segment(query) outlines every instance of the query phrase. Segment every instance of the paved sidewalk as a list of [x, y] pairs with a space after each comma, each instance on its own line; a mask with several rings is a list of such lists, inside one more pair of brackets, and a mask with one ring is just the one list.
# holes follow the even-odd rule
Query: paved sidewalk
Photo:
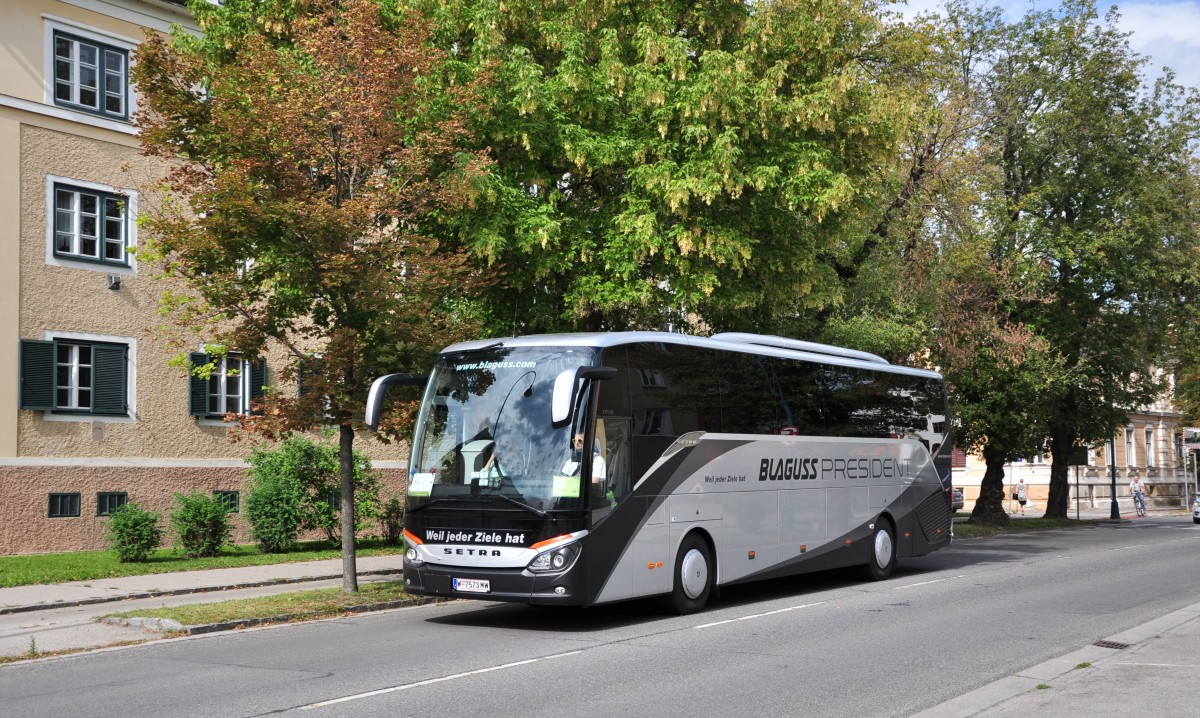
[[1158, 718], [1200, 716], [1200, 602], [1046, 662], [1024, 669], [910, 718], [1063, 718], [1128, 715]]
[[[124, 643], [145, 641], [161, 637], [161, 633], [144, 628], [104, 624], [95, 621], [98, 617], [114, 612], [173, 605], [212, 602], [277, 594], [310, 588], [341, 586], [341, 559], [113, 578], [45, 585], [0, 588], [0, 657], [25, 656], [34, 653], [96, 648]], [[397, 579], [402, 567], [402, 555], [359, 557], [357, 561], [360, 582]]]
[[[0, 615], [41, 609], [52, 606], [73, 606], [157, 596], [217, 591], [342, 577], [342, 565], [339, 559], [165, 573], [52, 584], [0, 588]], [[358, 558], [355, 563], [359, 574], [399, 574], [402, 569], [402, 554]]]

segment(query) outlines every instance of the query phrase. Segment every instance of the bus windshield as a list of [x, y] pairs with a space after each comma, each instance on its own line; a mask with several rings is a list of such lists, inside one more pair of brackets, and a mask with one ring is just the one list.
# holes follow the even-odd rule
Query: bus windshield
[[498, 499], [536, 511], [582, 509], [586, 498], [583, 481], [588, 464], [572, 454], [574, 434], [582, 432], [582, 412], [575, 407], [573, 421], [557, 429], [552, 426], [551, 403], [555, 379], [562, 371], [593, 364], [596, 350], [589, 348], [503, 348], [497, 347], [440, 356], [431, 375], [418, 421], [410, 467], [408, 505], [409, 511], [435, 501]]

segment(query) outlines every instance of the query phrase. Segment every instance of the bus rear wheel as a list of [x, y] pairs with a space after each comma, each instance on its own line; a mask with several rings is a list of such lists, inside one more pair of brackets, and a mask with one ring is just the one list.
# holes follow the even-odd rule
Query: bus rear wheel
[[889, 520], [881, 517], [875, 522], [871, 536], [870, 559], [866, 567], [867, 578], [877, 581], [886, 579], [890, 576], [896, 563], [896, 556], [895, 535]]
[[680, 547], [675, 564], [674, 585], [669, 598], [669, 607], [678, 614], [689, 614], [699, 611], [706, 605], [712, 590], [712, 561], [707, 543], [694, 533], [686, 537]]

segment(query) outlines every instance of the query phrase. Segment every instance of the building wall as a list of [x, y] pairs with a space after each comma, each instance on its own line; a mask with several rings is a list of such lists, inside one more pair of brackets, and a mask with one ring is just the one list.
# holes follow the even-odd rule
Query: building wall
[[[3, 553], [22, 554], [105, 548], [104, 533], [108, 519], [97, 515], [97, 496], [102, 492], [127, 492], [131, 502], [160, 514], [160, 527], [169, 532], [169, 514], [175, 506], [175, 493], [238, 491], [243, 508], [245, 497], [245, 469], [240, 460], [217, 462], [202, 461], [157, 462], [147, 466], [132, 462], [56, 461], [42, 462], [31, 460], [3, 467], [6, 494], [12, 497], [5, 509], [5, 520], [0, 522], [0, 545], [5, 548]], [[47, 491], [79, 493], [80, 513], [78, 517], [52, 518], [47, 515]], [[381, 496], [385, 501], [403, 489], [404, 470], [382, 470], [384, 487]], [[242, 510], [232, 514], [235, 543], [253, 542]], [[381, 535], [382, 528], [368, 526], [362, 536]], [[300, 538], [319, 539], [322, 535], [311, 533]]]
[[[147, 509], [168, 513], [176, 492], [231, 490], [245, 491], [245, 464], [252, 442], [233, 442], [227, 424], [190, 415], [188, 377], [168, 362], [176, 352], [157, 331], [159, 302], [167, 282], [134, 256], [128, 267], [63, 260], [53, 252], [53, 181], [124, 196], [132, 214], [158, 200], [150, 189], [163, 170], [158, 161], [141, 156], [134, 127], [127, 121], [101, 117], [54, 103], [51, 66], [54, 29], [112, 47], [131, 48], [150, 31], [166, 32], [172, 23], [191, 24], [187, 11], [162, 0], [5, 0], [0, 3], [0, 249], [6, 250], [0, 267], [0, 476], [6, 499], [0, 524], [0, 554], [102, 548], [105, 518], [96, 516], [97, 492], [121, 492]], [[128, 347], [129, 413], [118, 417], [21, 409], [19, 346], [23, 340], [55, 339], [114, 340]], [[379, 444], [362, 434], [356, 443], [385, 473], [385, 499], [403, 488], [406, 448]], [[50, 493], [79, 493], [81, 502], [79, 517], [49, 518]], [[268, 353], [268, 383], [275, 383], [284, 356]], [[240, 517], [237, 539], [249, 539]], [[110, 274], [119, 278], [119, 289], [110, 289]], [[139, 244], [133, 228], [130, 244]]]

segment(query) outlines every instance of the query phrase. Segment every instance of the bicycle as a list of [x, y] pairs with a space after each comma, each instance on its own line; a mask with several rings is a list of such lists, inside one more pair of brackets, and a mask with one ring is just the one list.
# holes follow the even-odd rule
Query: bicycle
[[1146, 507], [1144, 494], [1141, 492], [1133, 492], [1133, 501], [1134, 507], [1138, 516], [1146, 516]]

